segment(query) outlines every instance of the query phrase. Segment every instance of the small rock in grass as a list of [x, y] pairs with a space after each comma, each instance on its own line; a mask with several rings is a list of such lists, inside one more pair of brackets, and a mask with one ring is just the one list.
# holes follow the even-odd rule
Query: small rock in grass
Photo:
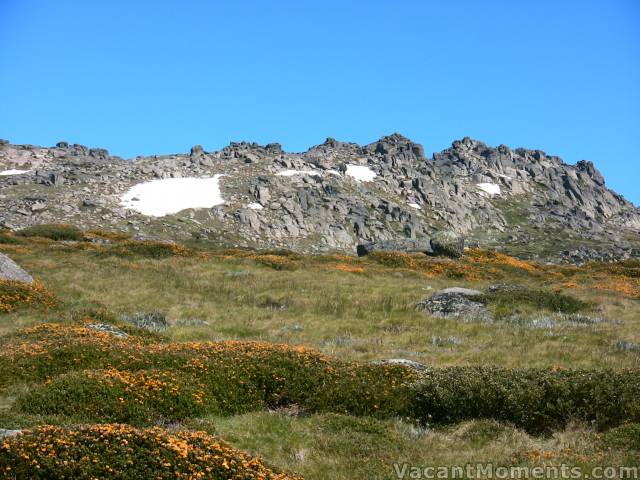
[[103, 323], [94, 323], [92, 324], [88, 324], [87, 327], [98, 331], [107, 333], [116, 337], [123, 338], [127, 338], [128, 334], [122, 330], [112, 325]]
[[164, 331], [169, 327], [165, 316], [162, 312], [152, 311], [154, 312], [140, 312], [130, 315], [123, 315], [122, 320], [135, 326], [149, 331], [156, 332]]
[[6, 255], [0, 253], [0, 280], [8, 280], [19, 281], [27, 283], [33, 283], [34, 280], [32, 276], [30, 275], [10, 258]]
[[383, 365], [401, 365], [419, 371], [425, 370], [427, 367], [420, 363], [412, 360], [406, 359], [387, 359], [383, 360], [378, 360], [371, 362], [372, 364]]

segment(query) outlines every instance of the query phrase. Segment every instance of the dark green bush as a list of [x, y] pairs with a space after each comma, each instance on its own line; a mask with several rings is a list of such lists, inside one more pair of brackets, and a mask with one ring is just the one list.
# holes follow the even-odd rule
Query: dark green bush
[[535, 433], [563, 427], [571, 420], [594, 422], [600, 429], [617, 425], [623, 422], [640, 420], [640, 376], [637, 370], [614, 371], [610, 370], [578, 370], [556, 371], [545, 369], [509, 369], [494, 367], [454, 367], [450, 368], [427, 370], [416, 385], [413, 412], [414, 416], [426, 422], [447, 423], [470, 419], [485, 418], [509, 422]]
[[493, 307], [498, 317], [507, 315], [519, 311], [524, 307], [529, 307], [535, 309], [542, 309], [554, 312], [558, 312], [570, 314], [575, 313], [589, 309], [592, 305], [579, 299], [558, 292], [533, 289], [517, 286], [497, 286], [476, 297], [474, 299]]
[[17, 235], [25, 237], [41, 237], [59, 241], [67, 240], [68, 241], [83, 241], [83, 232], [73, 225], [61, 224], [41, 224], [27, 227], [16, 232]]
[[97, 252], [98, 255], [105, 256], [113, 256], [125, 258], [144, 258], [161, 259], [176, 256], [183, 256], [181, 257], [191, 256], [195, 254], [192, 250], [182, 245], [173, 243], [166, 242], [145, 240], [146, 241], [126, 241], [106, 246]]

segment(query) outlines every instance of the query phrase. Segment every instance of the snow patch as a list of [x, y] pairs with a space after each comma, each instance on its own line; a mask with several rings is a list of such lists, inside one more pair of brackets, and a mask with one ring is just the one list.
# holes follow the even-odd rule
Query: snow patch
[[339, 171], [332, 169], [330, 169], [326, 171], [326, 173], [337, 176], [341, 176], [341, 173]]
[[475, 186], [483, 191], [491, 195], [499, 195], [501, 194], [501, 190], [499, 185], [498, 184], [490, 183], [480, 183]]
[[135, 185], [127, 192], [121, 196], [121, 205], [128, 209], [132, 209], [147, 216], [160, 217], [191, 208], [210, 208], [224, 203], [220, 190], [219, 181], [223, 174], [217, 174], [213, 177], [205, 178], [173, 178], [154, 180]]
[[280, 172], [276, 173], [277, 176], [285, 176], [289, 177], [297, 175], [314, 175], [318, 176], [321, 174], [317, 171], [313, 170], [285, 170]]
[[408, 205], [413, 208], [416, 209], [421, 210], [421, 206], [419, 204], [415, 203], [409, 203]]
[[378, 175], [373, 171], [367, 166], [354, 165], [350, 164], [346, 166], [346, 175], [353, 177], [357, 182], [368, 182], [372, 180]]
[[255, 202], [247, 205], [247, 208], [254, 210], [261, 210], [264, 208], [263, 205], [257, 202]]
[[9, 170], [1, 171], [0, 174], [2, 176], [17, 175], [27, 173], [31, 171], [32, 170], [23, 170], [15, 169], [11, 169]]

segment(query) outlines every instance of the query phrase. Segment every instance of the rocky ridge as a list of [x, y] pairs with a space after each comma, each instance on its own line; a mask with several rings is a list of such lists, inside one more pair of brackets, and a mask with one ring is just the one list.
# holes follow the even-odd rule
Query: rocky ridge
[[[365, 146], [329, 139], [303, 153], [285, 153], [279, 144], [233, 143], [219, 151], [208, 152], [197, 145], [187, 154], [149, 156], [126, 160], [110, 155], [107, 150], [60, 142], [54, 148], [12, 144], [0, 140], [0, 227], [16, 229], [39, 223], [71, 223], [80, 227], [124, 230], [152, 236], [182, 240], [189, 238], [205, 239], [222, 245], [290, 249], [307, 252], [343, 251], [354, 254], [357, 244], [400, 239], [428, 239], [437, 231], [449, 229], [465, 235], [468, 244], [501, 249], [522, 257], [578, 261], [640, 257], [640, 209], [606, 187], [602, 176], [591, 162], [582, 161], [573, 166], [540, 150], [512, 149], [504, 145], [493, 148], [469, 138], [453, 142], [451, 147], [427, 159], [421, 146], [396, 133]], [[136, 184], [166, 178], [211, 177], [221, 173], [220, 188], [224, 203], [210, 208], [185, 210], [162, 217], [145, 216], [121, 204], [121, 196]]]

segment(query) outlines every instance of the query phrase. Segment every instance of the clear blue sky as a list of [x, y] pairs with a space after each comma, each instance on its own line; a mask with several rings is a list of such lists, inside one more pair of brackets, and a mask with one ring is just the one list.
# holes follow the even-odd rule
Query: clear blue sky
[[542, 149], [573, 163], [581, 159], [593, 160], [606, 177], [608, 185], [640, 205], [640, 0], [420, 1], [312, 1], [20, 0], [0, 0], [0, 136], [13, 142], [51, 145], [61, 139], [93, 146], [102, 146], [121, 156], [187, 151], [194, 143], [214, 150], [236, 140], [282, 143], [286, 150], [301, 151], [330, 137], [367, 144], [382, 135], [397, 131], [423, 144], [428, 153], [448, 147], [452, 140], [468, 136], [490, 143]]

